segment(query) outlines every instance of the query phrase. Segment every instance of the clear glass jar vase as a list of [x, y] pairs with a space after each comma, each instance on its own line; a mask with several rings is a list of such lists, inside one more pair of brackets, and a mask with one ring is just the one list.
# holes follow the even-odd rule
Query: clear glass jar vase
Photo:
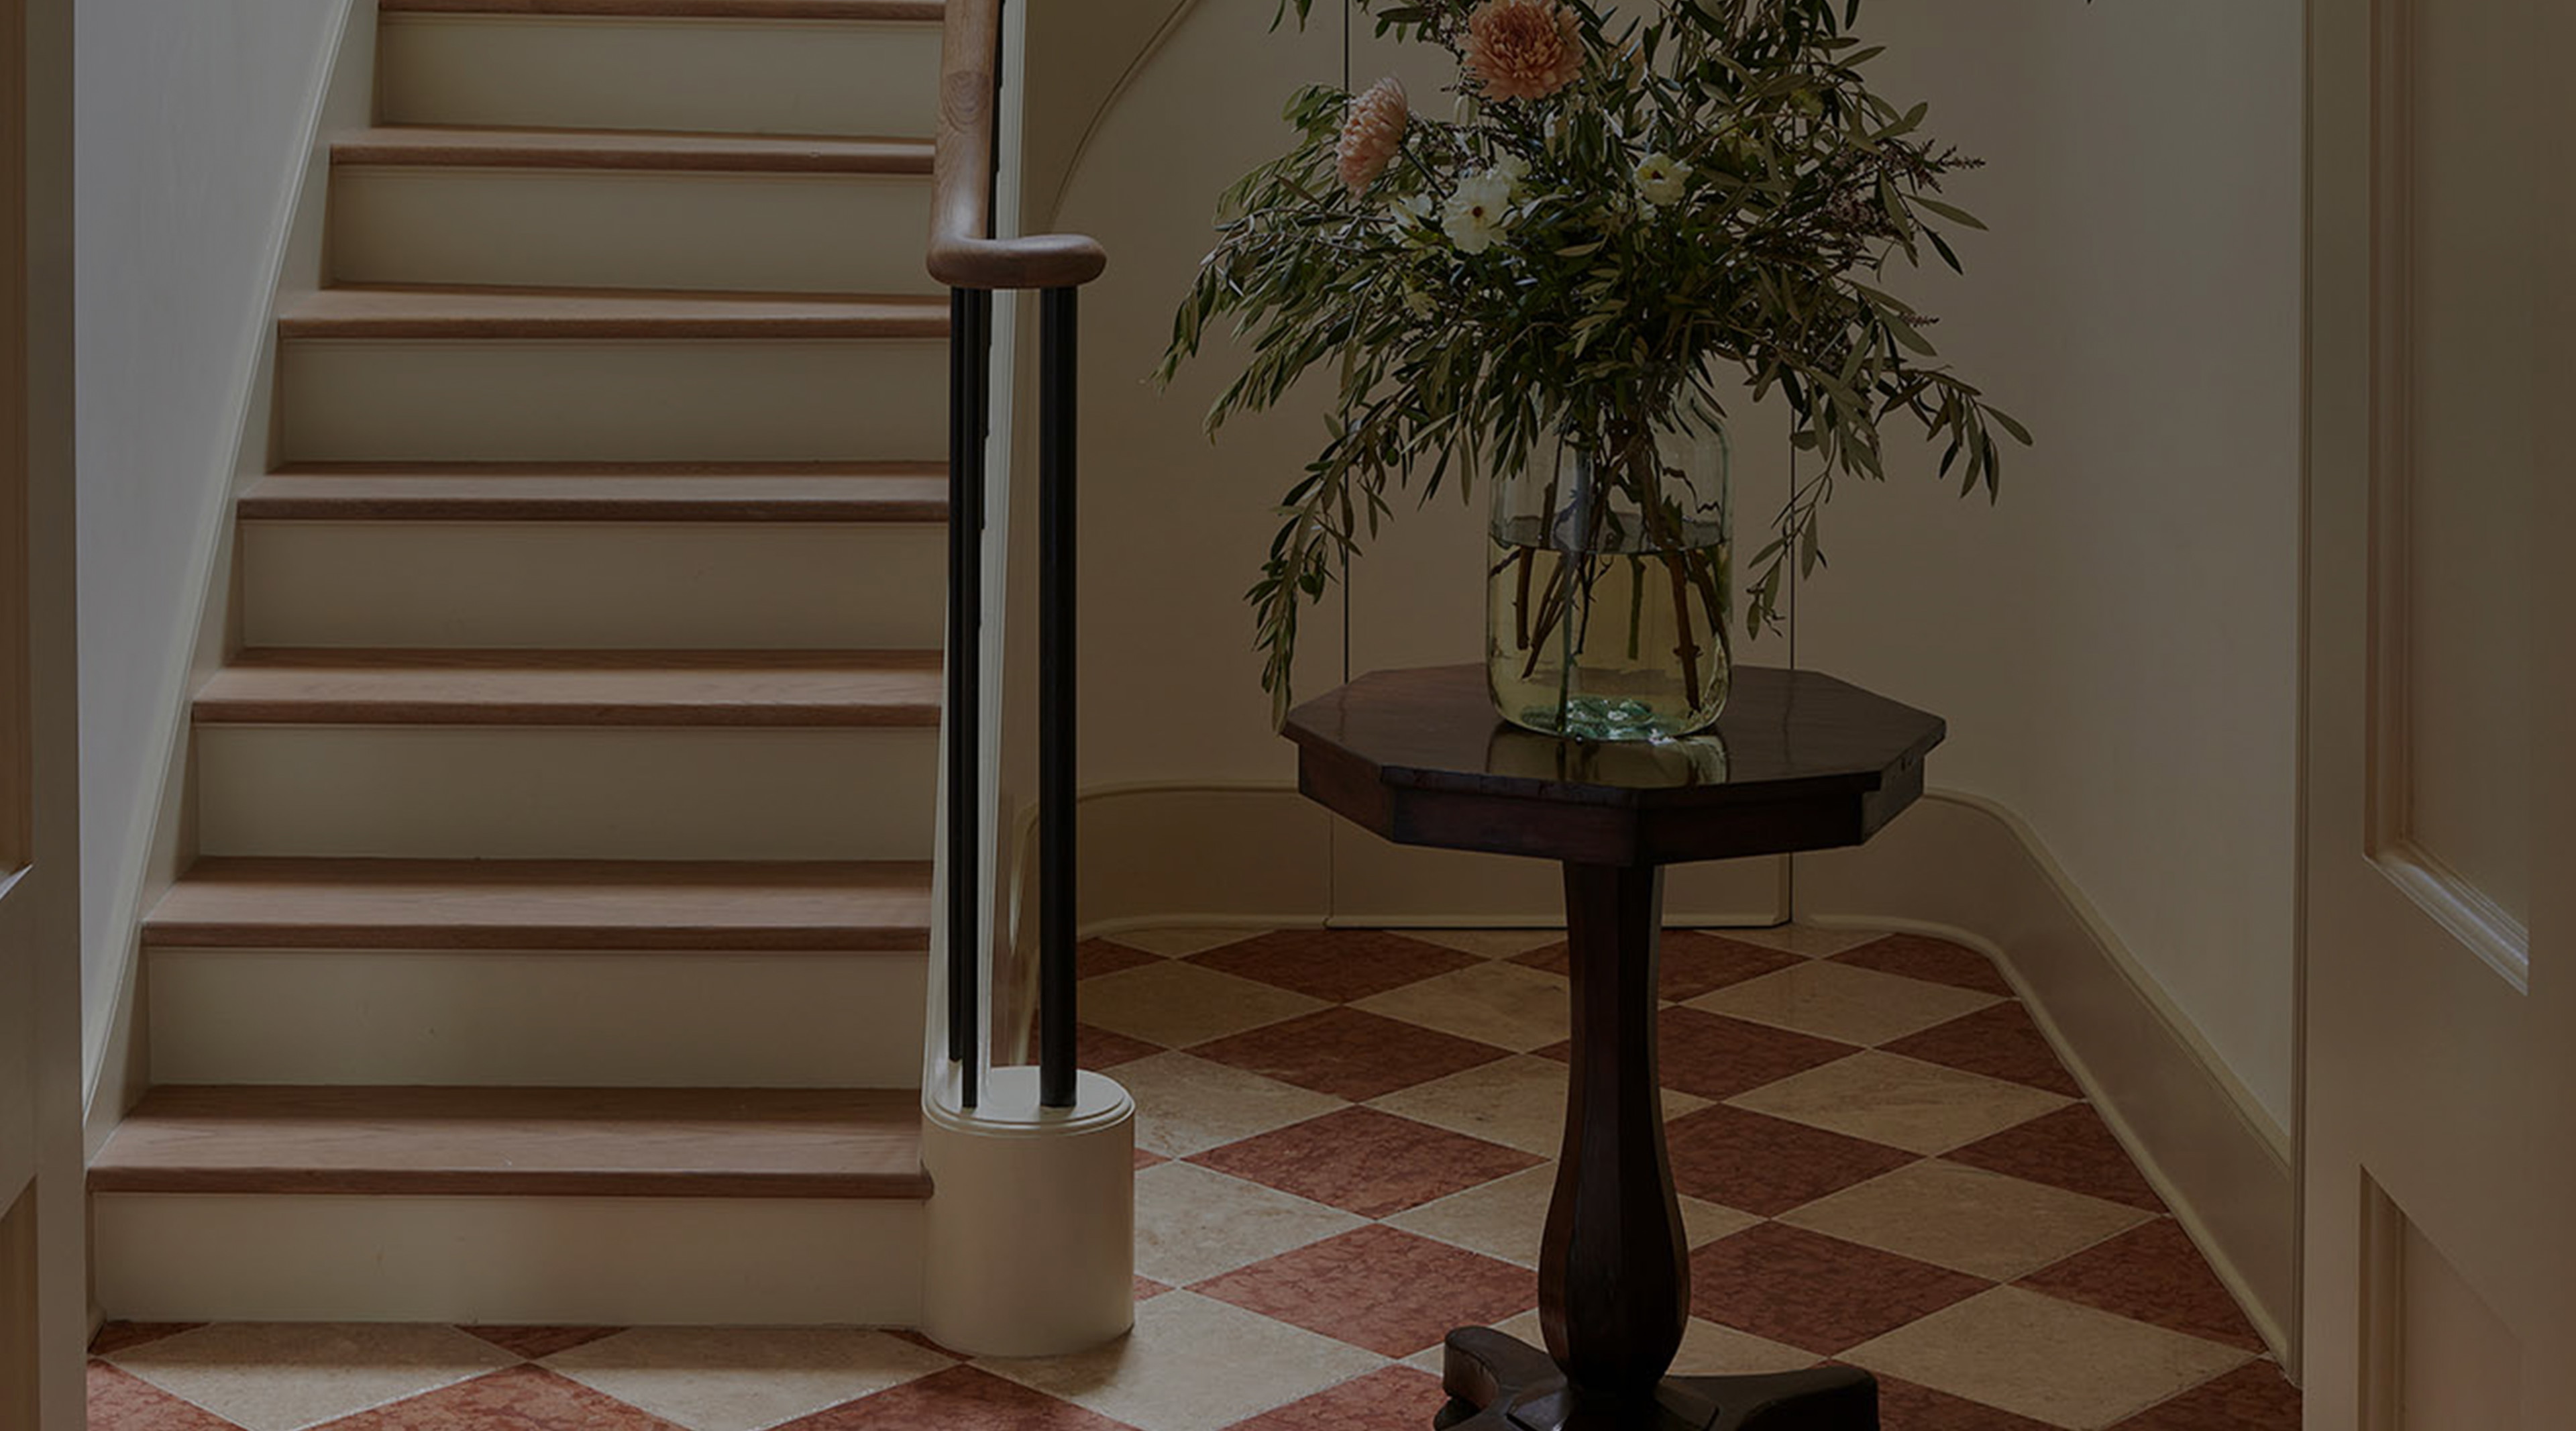
[[1630, 428], [1612, 422], [1599, 429], [1565, 427], [1541, 437], [1517, 469], [1500, 473], [1492, 485], [1487, 646], [1489, 684], [1498, 713], [1513, 725], [1546, 734], [1604, 741], [1668, 740], [1715, 724], [1730, 693], [1733, 590], [1728, 448], [1722, 433]]

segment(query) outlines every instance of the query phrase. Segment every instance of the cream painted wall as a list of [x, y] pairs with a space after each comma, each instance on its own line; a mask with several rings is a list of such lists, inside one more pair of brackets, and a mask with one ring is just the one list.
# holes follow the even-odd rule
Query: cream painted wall
[[[2071, 0], [1877, 0], [1869, 28], [1895, 46], [1878, 72], [1887, 91], [1932, 99], [1937, 129], [1992, 162], [1955, 189], [1996, 228], [1961, 246], [1971, 277], [1913, 286], [1940, 313], [1943, 349], [2038, 431], [2043, 446], [2008, 467], [2005, 503], [1992, 511], [1929, 484], [1932, 453], [1906, 454], [1889, 489], [1847, 491], [1832, 511], [1828, 572], [1803, 593], [1799, 657], [1948, 716], [1933, 779], [2017, 811], [2275, 1124], [2290, 1124], [2300, 338], [2300, 10], [2294, 0], [2198, 0], [2082, 6]], [[1339, 75], [1338, 25], [1272, 36], [1268, 5], [1221, 0], [1191, 11], [1102, 122], [1049, 224], [1100, 236], [1114, 262], [1085, 301], [1084, 782], [1287, 780], [1294, 762], [1270, 731], [1240, 593], [1256, 572], [1275, 499], [1316, 444], [1313, 410], [1242, 424], [1211, 449], [1196, 428], [1223, 364], [1203, 364], [1166, 397], [1144, 386], [1222, 185], [1286, 143], [1278, 112], [1292, 83]], [[1447, 500], [1402, 520], [1354, 574], [1352, 669], [1478, 657], [1480, 512]], [[1755, 409], [1738, 427], [1739, 522], [1759, 523], [1783, 483], [1778, 416]], [[1340, 673], [1339, 611], [1328, 604], [1309, 629], [1302, 687], [1320, 690]], [[1420, 103], [1441, 79], [1418, 53], [1405, 73]], [[1766, 640], [1739, 655], [1776, 664], [1784, 647]], [[1357, 68], [1363, 80], [1386, 67], [1364, 40]]]
[[224, 0], [218, 4], [172, 4], [165, 0], [79, 0], [76, 25], [79, 609], [84, 1059], [95, 1083], [129, 961], [134, 922], [184, 709], [201, 608], [241, 450], [265, 451], [265, 418], [256, 398], [273, 293], [284, 258], [291, 207], [307, 163], [330, 60], [351, 0]]

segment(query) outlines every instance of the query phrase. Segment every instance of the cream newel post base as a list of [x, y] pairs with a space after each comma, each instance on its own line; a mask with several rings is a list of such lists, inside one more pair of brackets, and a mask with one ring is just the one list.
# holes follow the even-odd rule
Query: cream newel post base
[[935, 1189], [928, 1205], [921, 1328], [946, 1348], [976, 1356], [1058, 1356], [1092, 1347], [1125, 1333], [1133, 1322], [1135, 1103], [1119, 1084], [1097, 1073], [1081, 1072], [1074, 1108], [1040, 1108], [1036, 1068], [993, 1069], [978, 1108], [967, 1113], [945, 1105], [936, 1092], [924, 1100], [922, 1152]]

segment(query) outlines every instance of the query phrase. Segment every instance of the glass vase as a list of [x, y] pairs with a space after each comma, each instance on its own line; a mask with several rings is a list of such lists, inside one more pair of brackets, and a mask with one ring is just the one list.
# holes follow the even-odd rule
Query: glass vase
[[1567, 427], [1541, 436], [1521, 463], [1492, 481], [1487, 626], [1489, 688], [1502, 719], [1531, 731], [1595, 741], [1661, 741], [1705, 730], [1719, 719], [1730, 691], [1732, 583], [1729, 451], [1722, 433], [1640, 429], [1623, 433], [1612, 423], [1603, 430]]

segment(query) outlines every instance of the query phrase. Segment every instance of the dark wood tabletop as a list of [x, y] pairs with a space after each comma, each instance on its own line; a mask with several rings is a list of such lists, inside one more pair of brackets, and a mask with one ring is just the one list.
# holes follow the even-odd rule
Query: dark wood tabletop
[[1611, 865], [1645, 865], [1847, 846], [1862, 842], [1921, 794], [1924, 757], [1947, 733], [1942, 719], [1818, 673], [1739, 666], [1727, 708], [1717, 726], [1700, 736], [1652, 743], [1588, 743], [1520, 730], [1494, 715], [1482, 667], [1469, 665], [1373, 673], [1294, 709], [1284, 731], [1300, 748], [1300, 786], [1308, 796], [1387, 839], [1404, 843]]

